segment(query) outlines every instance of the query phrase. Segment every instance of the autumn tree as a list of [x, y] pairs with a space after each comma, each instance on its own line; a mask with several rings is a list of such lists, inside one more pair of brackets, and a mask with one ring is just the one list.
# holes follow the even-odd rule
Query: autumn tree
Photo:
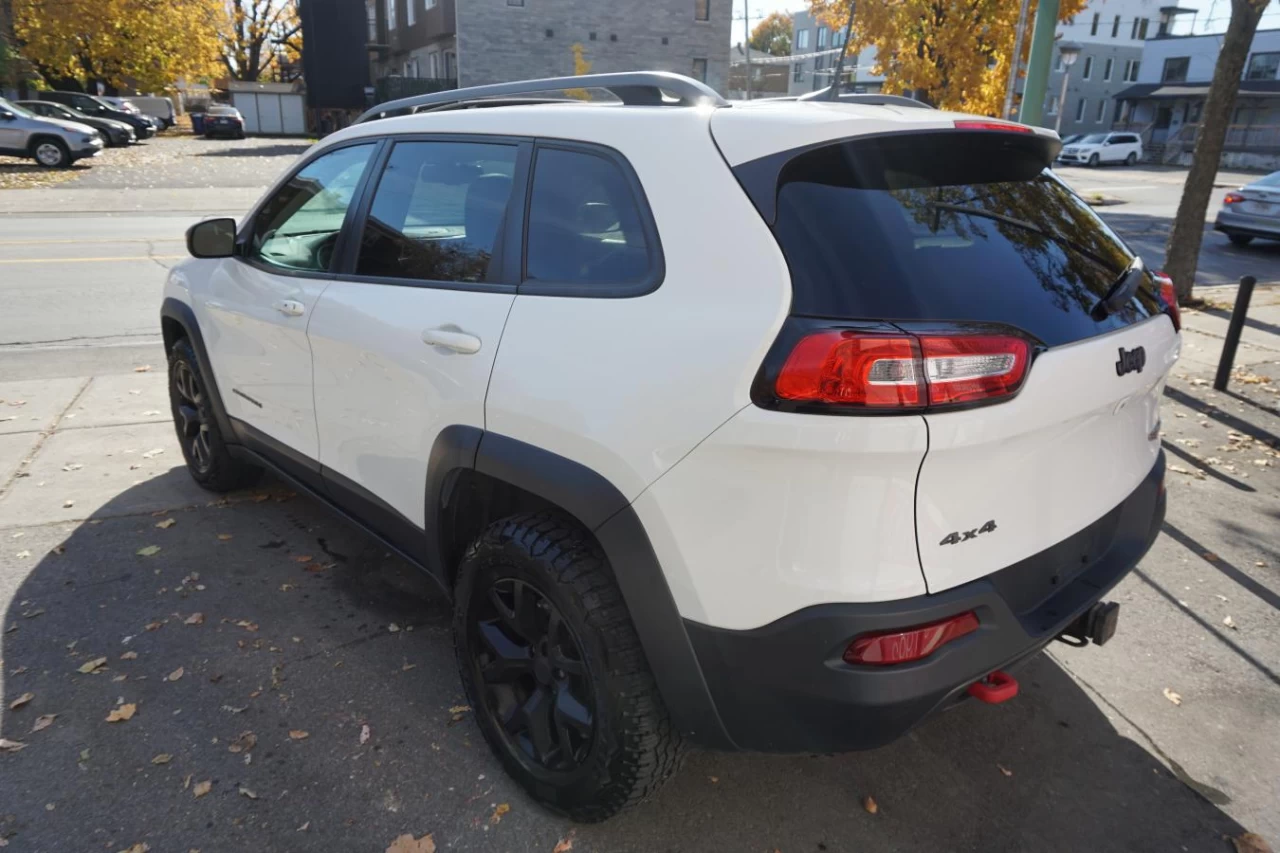
[[[896, 0], [892, 2], [864, 2], [857, 5], [848, 51], [852, 56], [868, 46], [876, 47], [876, 73], [884, 74], [886, 91], [915, 93], [935, 106], [994, 116], [1001, 113], [1013, 53], [1020, 3], [1015, 0]], [[843, 29], [847, 22], [850, 0], [810, 0], [811, 13], [822, 23], [833, 29]], [[1083, 10], [1088, 0], [1060, 0], [1059, 19], [1063, 21]], [[1026, 38], [1022, 50], [1022, 62], [1029, 56], [1030, 38]], [[1033, 16], [1038, 4], [1032, 0], [1029, 13]]]
[[793, 23], [791, 16], [783, 12], [775, 11], [759, 22], [752, 31], [749, 42], [750, 49], [777, 56], [785, 56], [791, 53]]
[[191, 80], [205, 79], [217, 72], [218, 34], [227, 19], [221, 0], [12, 0], [15, 32], [25, 56], [50, 78], [72, 77], [84, 84], [97, 79], [115, 86], [135, 86], [144, 91], [158, 91], [172, 85], [179, 77]]
[[1270, 0], [1231, 0], [1232, 12], [1203, 109], [1201, 122], [1194, 149], [1193, 158], [1167, 244], [1164, 271], [1173, 279], [1178, 301], [1190, 302], [1204, 229], [1206, 212], [1225, 142], [1227, 132], [1245, 62], [1261, 17]]
[[247, 81], [258, 81], [268, 70], [281, 54], [287, 62], [295, 60], [301, 53], [301, 29], [298, 0], [229, 0], [230, 24], [221, 34], [222, 61], [232, 78]]

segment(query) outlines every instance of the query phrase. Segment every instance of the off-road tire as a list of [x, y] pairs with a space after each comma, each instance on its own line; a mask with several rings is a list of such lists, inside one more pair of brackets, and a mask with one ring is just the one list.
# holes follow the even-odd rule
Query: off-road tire
[[[218, 428], [209, 391], [201, 373], [194, 351], [188, 339], [182, 337], [172, 346], [168, 361], [168, 381], [171, 410], [179, 443], [190, 474], [197, 484], [211, 492], [224, 493], [247, 487], [259, 479], [262, 473], [260, 468], [236, 458], [231, 455]], [[183, 426], [190, 420], [181, 413], [184, 406], [195, 409], [199, 418], [199, 427], [205, 432], [205, 449], [199, 452], [194, 449], [193, 438]], [[187, 400], [179, 388], [187, 381], [184, 371], [190, 371], [190, 379], [197, 391], [195, 401]]]
[[[653, 794], [679, 766], [683, 751], [682, 740], [670, 721], [610, 565], [595, 539], [564, 517], [546, 512], [515, 515], [492, 523], [467, 549], [456, 580], [454, 639], [461, 679], [483, 735], [508, 773], [545, 807], [581, 822], [600, 822]], [[539, 766], [516, 746], [498, 721], [483, 680], [477, 655], [484, 651], [473, 616], [493, 585], [513, 579], [536, 590], [563, 616], [585, 661], [594, 702], [594, 728], [581, 764], [568, 771], [553, 771]]]

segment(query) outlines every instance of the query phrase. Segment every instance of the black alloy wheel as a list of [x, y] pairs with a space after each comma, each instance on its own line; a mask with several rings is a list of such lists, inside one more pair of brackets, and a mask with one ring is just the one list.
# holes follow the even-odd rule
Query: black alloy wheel
[[581, 645], [553, 602], [525, 580], [504, 576], [491, 582], [485, 596], [476, 598], [471, 617], [473, 663], [483, 684], [481, 713], [488, 714], [509, 747], [532, 769], [561, 773], [575, 771], [586, 759], [592, 747], [596, 716], [590, 674]]
[[175, 408], [176, 426], [188, 457], [198, 473], [207, 473], [213, 462], [213, 451], [210, 435], [210, 427], [204, 414], [203, 399], [199, 381], [189, 363], [184, 360], [176, 362], [172, 377], [173, 389], [178, 398]]

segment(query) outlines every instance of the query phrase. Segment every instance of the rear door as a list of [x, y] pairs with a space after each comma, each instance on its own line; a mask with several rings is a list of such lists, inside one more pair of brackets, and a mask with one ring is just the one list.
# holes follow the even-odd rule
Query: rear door
[[515, 292], [518, 251], [504, 248], [518, 245], [531, 143], [502, 137], [432, 137], [398, 138], [388, 143], [379, 177], [366, 194], [361, 226], [339, 278], [328, 287], [313, 313], [308, 333], [315, 366], [315, 394], [321, 461], [330, 488], [342, 492], [346, 503], [370, 525], [395, 541], [424, 526], [424, 489], [431, 450], [440, 431], [453, 424], [484, 428], [484, 404], [490, 373]]
[[[1100, 518], [1127, 497], [1151, 470], [1159, 453], [1159, 403], [1165, 377], [1177, 354], [1179, 338], [1150, 273], [1130, 270], [1134, 256], [1088, 206], [1046, 169], [1053, 152], [1044, 139], [1026, 132], [958, 130], [861, 138], [809, 150], [791, 159], [779, 174], [775, 231], [792, 271], [793, 314], [844, 321], [886, 321], [916, 338], [925, 356], [923, 365], [885, 374], [884, 382], [911, 383], [926, 375], [928, 447], [916, 484], [916, 527], [921, 564], [930, 593], [944, 590], [1010, 565], [1059, 542]], [[983, 338], [1015, 342], [1019, 356], [967, 355], [963, 345]]]

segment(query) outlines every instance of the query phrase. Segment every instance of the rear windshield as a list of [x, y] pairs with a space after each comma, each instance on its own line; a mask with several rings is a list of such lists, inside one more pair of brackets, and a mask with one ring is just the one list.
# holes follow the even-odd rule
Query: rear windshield
[[1013, 134], [950, 132], [876, 137], [815, 148], [791, 158], [779, 172], [774, 230], [792, 274], [794, 314], [848, 319], [999, 322], [1019, 328], [1051, 346], [1089, 337], [1141, 320], [1162, 310], [1150, 277], [1125, 307], [1110, 316], [1096, 307], [1131, 263], [1132, 253], [1089, 207], [1046, 168], [1047, 155], [1041, 138], [1016, 139]]

